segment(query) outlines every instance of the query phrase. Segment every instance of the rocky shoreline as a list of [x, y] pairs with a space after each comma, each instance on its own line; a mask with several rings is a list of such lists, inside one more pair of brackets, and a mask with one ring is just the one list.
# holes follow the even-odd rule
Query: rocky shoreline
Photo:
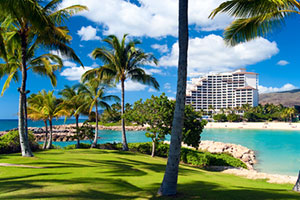
[[[53, 141], [63, 141], [61, 142], [69, 141], [73, 141], [75, 140], [73, 136], [76, 134], [75, 124], [69, 124], [67, 125], [55, 125], [54, 124], [52, 133], [53, 132], [52, 137], [53, 135]], [[44, 141], [45, 139], [45, 127], [27, 127], [29, 128], [27, 129], [33, 133], [35, 137], [35, 141], [39, 142], [40, 141]], [[115, 126], [107, 127], [108, 126], [99, 125], [99, 130], [110, 130], [121, 131], [123, 127], [119, 126]], [[136, 126], [126, 126], [126, 130], [129, 131], [141, 131], [146, 130], [146, 127]], [[11, 131], [17, 130], [17, 128], [13, 129], [4, 131], [0, 131], [0, 136], [1, 136]], [[82, 126], [82, 123], [79, 123], [79, 127]], [[84, 138], [83, 140], [88, 140], [88, 138]], [[91, 126], [95, 127], [95, 124]]]

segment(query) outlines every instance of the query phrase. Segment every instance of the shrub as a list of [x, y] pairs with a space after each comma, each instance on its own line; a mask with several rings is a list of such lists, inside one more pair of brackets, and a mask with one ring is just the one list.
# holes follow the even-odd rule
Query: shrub
[[[0, 137], [0, 153], [16, 153], [21, 152], [19, 137], [19, 135], [18, 131], [10, 131], [10, 132]], [[38, 143], [36, 143], [34, 139], [34, 135], [30, 132], [28, 134], [29, 144], [32, 151], [35, 151], [39, 149], [39, 147]]]
[[[202, 167], [211, 166], [227, 166], [247, 168], [246, 164], [244, 163], [240, 160], [230, 155], [225, 153], [219, 154], [213, 154], [209, 152], [203, 152], [187, 148], [181, 148], [181, 156], [180, 160], [184, 163]], [[146, 143], [130, 143], [128, 144], [130, 151], [151, 155], [152, 142], [148, 142]], [[168, 155], [169, 149], [169, 145], [164, 143], [158, 143], [157, 146], [156, 152], [156, 156], [163, 157], [167, 157]], [[116, 144], [112, 144], [110, 145], [114, 145], [116, 149], [120, 150], [122, 149], [122, 145], [123, 144], [120, 143]]]

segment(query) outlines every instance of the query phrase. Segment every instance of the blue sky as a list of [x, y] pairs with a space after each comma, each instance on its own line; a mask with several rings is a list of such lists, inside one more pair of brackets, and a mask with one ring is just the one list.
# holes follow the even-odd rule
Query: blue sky
[[[63, 0], [62, 7], [77, 4], [87, 5], [89, 10], [71, 18], [66, 25], [70, 28], [70, 33], [73, 38], [71, 46], [81, 59], [85, 66], [85, 70], [71, 61], [64, 59], [64, 67], [61, 72], [57, 72], [58, 86], [54, 89], [47, 78], [30, 73], [28, 77], [27, 87], [33, 94], [43, 89], [59, 91], [66, 85], [71, 85], [79, 83], [80, 75], [86, 70], [97, 67], [102, 63], [98, 60], [93, 60], [89, 55], [95, 47], [100, 47], [105, 44], [101, 40], [111, 33], [120, 37], [127, 32], [131, 37], [142, 41], [141, 47], [144, 51], [153, 53], [159, 60], [159, 66], [144, 66], [145, 70], [157, 79], [161, 87], [160, 91], [154, 91], [153, 88], [136, 83], [128, 82], [126, 92], [126, 102], [132, 103], [141, 98], [145, 99], [164, 92], [171, 98], [174, 98], [176, 93], [178, 47], [177, 43], [177, 0], [142, 0], [136, 1], [114, 0]], [[274, 30], [268, 37], [257, 39], [251, 42], [232, 47], [225, 46], [222, 37], [223, 29], [233, 20], [226, 15], [222, 15], [213, 20], [207, 18], [211, 10], [220, 4], [224, 0], [190, 0], [189, 23], [190, 21], [189, 65], [188, 78], [197, 77], [209, 72], [220, 72], [229, 71], [244, 67], [248, 70], [259, 73], [259, 93], [294, 89], [300, 87], [300, 65], [299, 50], [300, 42], [298, 34], [300, 30], [299, 23], [299, 16], [292, 16], [287, 19], [286, 24], [279, 29]], [[17, 89], [20, 83], [13, 83], [0, 99], [0, 119], [10, 119], [17, 118], [18, 106], [18, 96]], [[108, 92], [119, 95], [121, 91], [117, 88], [113, 88]], [[5, 78], [0, 81], [0, 86], [2, 88]]]

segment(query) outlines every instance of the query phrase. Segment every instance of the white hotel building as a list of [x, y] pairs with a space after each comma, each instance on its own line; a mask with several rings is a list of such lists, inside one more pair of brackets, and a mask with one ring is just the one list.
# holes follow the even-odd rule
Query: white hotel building
[[258, 74], [251, 72], [246, 72], [246, 70], [242, 68], [233, 72], [222, 73], [218, 74], [213, 74], [207, 75], [201, 78], [194, 78], [190, 81], [188, 81], [187, 90], [186, 104], [190, 104], [198, 111], [203, 110], [208, 112], [211, 105], [217, 113], [221, 109], [240, 107], [244, 104], [248, 104], [252, 106], [257, 106], [259, 98], [258, 95]]

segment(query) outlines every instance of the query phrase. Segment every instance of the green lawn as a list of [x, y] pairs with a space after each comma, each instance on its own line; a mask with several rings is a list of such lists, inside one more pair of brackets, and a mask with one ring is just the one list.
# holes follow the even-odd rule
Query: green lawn
[[[129, 152], [124, 152], [93, 149], [85, 149], [80, 150], [53, 150], [35, 153], [35, 158], [21, 158], [19, 154], [5, 155], [0, 155], [0, 163], [9, 163], [45, 167], [41, 169], [14, 167], [0, 167], [0, 199], [111, 199], [157, 199], [156, 193], [162, 180], [166, 162], [166, 159], [160, 158], [152, 158], [147, 155], [137, 154]], [[300, 199], [300, 194], [291, 191], [292, 185], [269, 184], [263, 180], [255, 181], [216, 172], [210, 172], [195, 168], [181, 165], [179, 175], [178, 194], [176, 199], [211, 199], [230, 200], [287, 199]], [[167, 199], [174, 199], [174, 197], [166, 198]]]

